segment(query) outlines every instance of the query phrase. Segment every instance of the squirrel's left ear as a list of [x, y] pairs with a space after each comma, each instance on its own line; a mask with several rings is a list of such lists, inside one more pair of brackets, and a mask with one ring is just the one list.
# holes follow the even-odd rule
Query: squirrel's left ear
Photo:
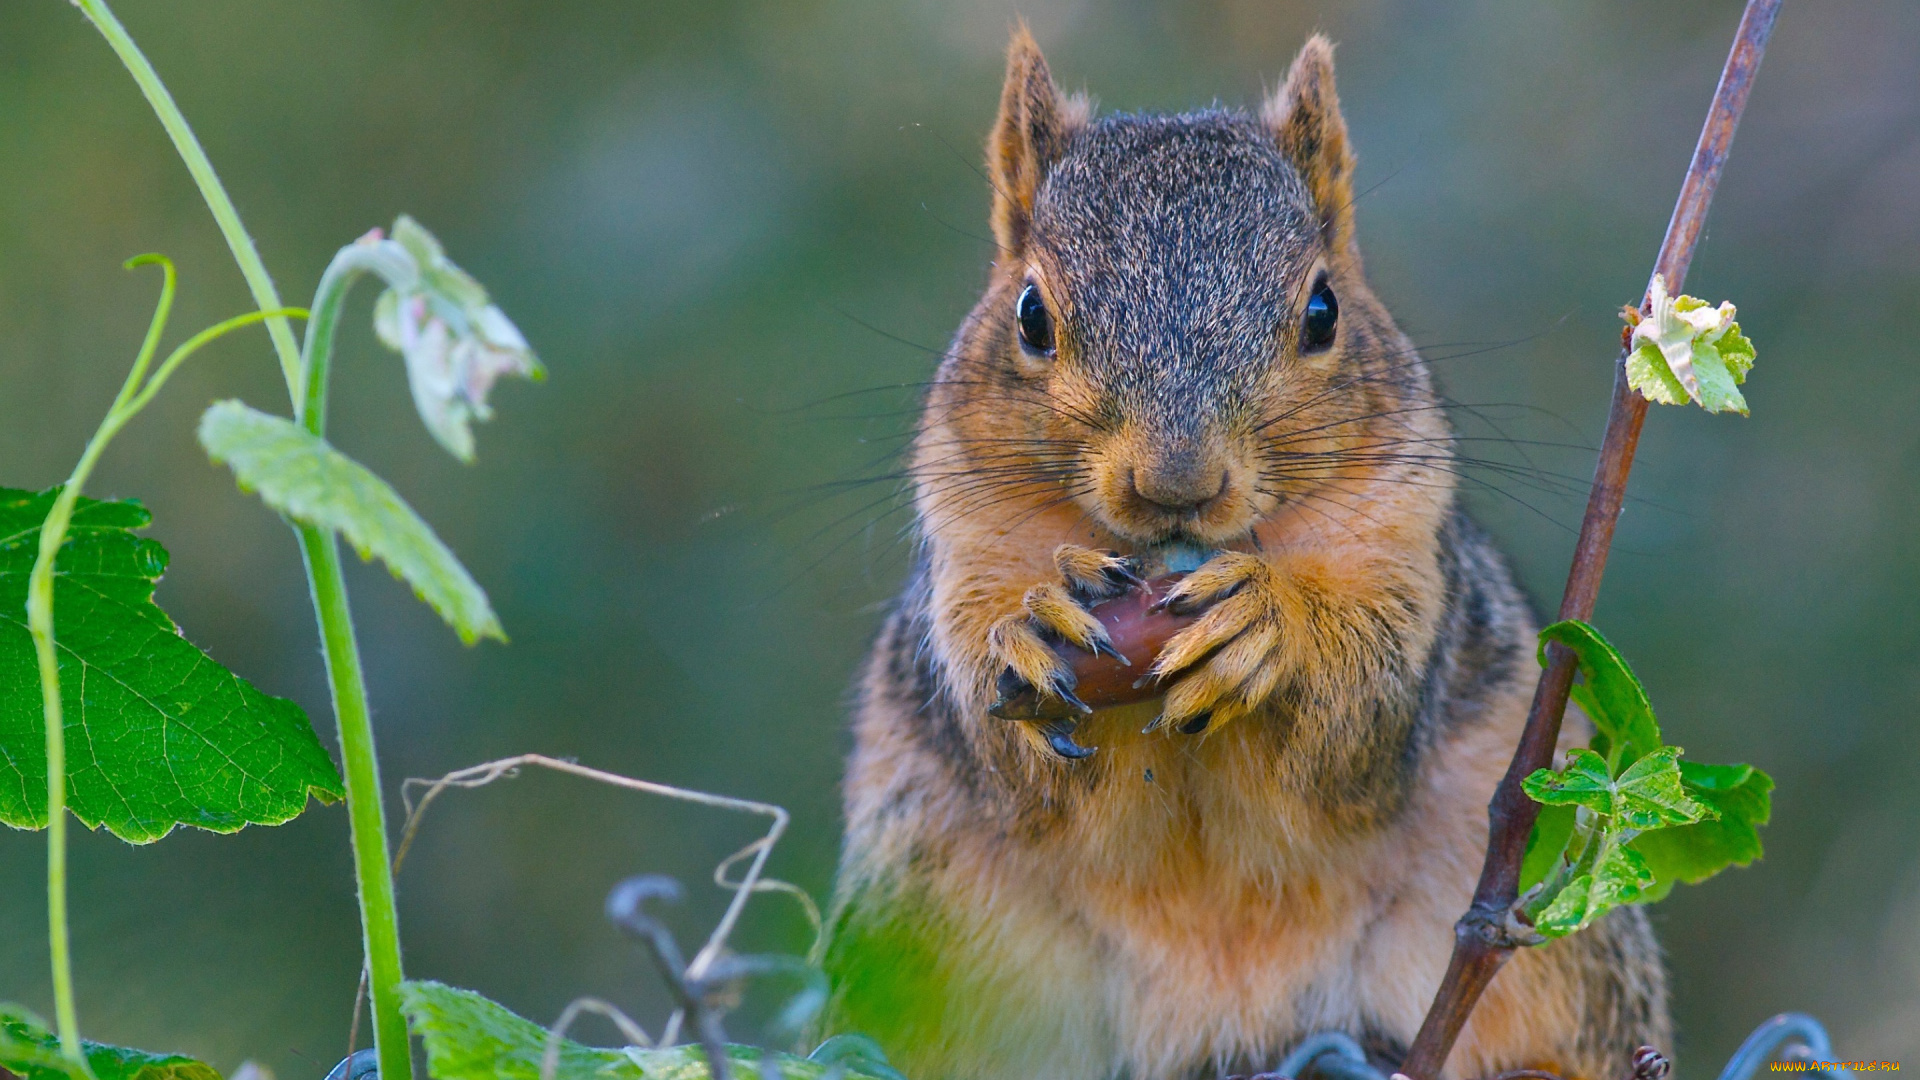
[[1292, 64], [1285, 83], [1265, 104], [1261, 116], [1277, 138], [1282, 151], [1304, 179], [1319, 215], [1329, 250], [1343, 253], [1353, 249], [1352, 177], [1355, 160], [1335, 89], [1333, 45], [1323, 34], [1310, 37]]
[[1016, 27], [1008, 51], [1008, 63], [998, 117], [988, 143], [988, 175], [994, 187], [992, 226], [1003, 257], [1023, 252], [1029, 234], [1034, 201], [1045, 175], [1064, 154], [1072, 135], [1085, 125], [1090, 108], [1084, 97], [1064, 95], [1053, 82], [1045, 58], [1023, 22]]

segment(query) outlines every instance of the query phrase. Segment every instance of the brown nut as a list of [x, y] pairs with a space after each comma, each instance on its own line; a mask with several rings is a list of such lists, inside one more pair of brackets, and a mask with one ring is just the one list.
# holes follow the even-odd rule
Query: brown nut
[[1055, 650], [1069, 662], [1078, 681], [1075, 690], [1080, 699], [1096, 709], [1150, 701], [1163, 695], [1164, 688], [1146, 675], [1162, 648], [1177, 632], [1192, 624], [1198, 616], [1150, 610], [1185, 574], [1172, 574], [1151, 580], [1121, 596], [1097, 604], [1088, 610], [1105, 625], [1115, 649], [1131, 661], [1130, 666], [1108, 655], [1098, 655], [1068, 643], [1055, 643]]

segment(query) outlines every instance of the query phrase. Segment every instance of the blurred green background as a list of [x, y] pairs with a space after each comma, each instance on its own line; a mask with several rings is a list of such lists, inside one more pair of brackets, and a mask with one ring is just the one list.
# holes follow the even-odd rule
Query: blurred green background
[[[495, 292], [552, 369], [545, 386], [504, 385], [471, 469], [439, 452], [412, 414], [399, 361], [373, 342], [360, 292], [335, 386], [333, 438], [411, 498], [491, 592], [514, 644], [466, 649], [382, 569], [355, 565], [352, 584], [388, 777], [425, 776], [514, 752], [541, 751], [653, 779], [784, 803], [796, 820], [771, 869], [824, 896], [836, 853], [845, 689], [907, 555], [890, 467], [921, 381], [984, 278], [986, 188], [976, 169], [1012, 18], [1028, 17], [1062, 81], [1122, 110], [1255, 103], [1314, 27], [1340, 40], [1340, 85], [1361, 158], [1361, 237], [1378, 290], [1435, 360], [1473, 455], [1537, 472], [1476, 468], [1472, 499], [1544, 603], [1557, 597], [1581, 499], [1607, 396], [1621, 304], [1638, 297], [1739, 11], [1735, 0], [1598, 3], [997, 0], [699, 0], [552, 4], [125, 0], [120, 11], [197, 127], [290, 303], [303, 303], [335, 247], [406, 210]], [[1846, 1058], [1920, 1059], [1920, 619], [1920, 426], [1920, 5], [1833, 0], [1787, 4], [1689, 284], [1695, 294], [1734, 298], [1761, 353], [1749, 421], [1666, 409], [1652, 415], [1598, 618], [1646, 677], [1672, 738], [1704, 760], [1754, 760], [1780, 783], [1765, 862], [1680, 893], [1654, 911], [1672, 960], [1682, 1069], [1709, 1076], [1753, 1023], [1788, 1007], [1818, 1012]], [[183, 270], [175, 336], [250, 306], [212, 222], [145, 104], [99, 37], [60, 0], [0, 3], [0, 484], [40, 487], [62, 478], [117, 387], [149, 314], [155, 280], [117, 267], [139, 251], [169, 252]], [[187, 831], [143, 849], [84, 834], [74, 850], [81, 1017], [90, 1035], [313, 1080], [344, 1051], [359, 951], [342, 810], [224, 838]], [[410, 973], [479, 989], [544, 1022], [582, 992], [619, 1001], [657, 1028], [663, 1002], [638, 956], [599, 916], [607, 887], [635, 871], [672, 872], [694, 888], [675, 925], [692, 942], [724, 899], [706, 874], [756, 823], [542, 774], [441, 801], [399, 882]], [[175, 560], [159, 596], [192, 639], [269, 691], [299, 699], [333, 743], [313, 624], [292, 536], [192, 443], [194, 418], [216, 396], [286, 408], [263, 334], [199, 358], [109, 453], [91, 493], [145, 499]], [[0, 833], [0, 995], [49, 1012], [39, 835]], [[757, 901], [739, 943], [802, 950], [806, 925], [784, 899]], [[733, 1027], [757, 1037], [767, 993]]]

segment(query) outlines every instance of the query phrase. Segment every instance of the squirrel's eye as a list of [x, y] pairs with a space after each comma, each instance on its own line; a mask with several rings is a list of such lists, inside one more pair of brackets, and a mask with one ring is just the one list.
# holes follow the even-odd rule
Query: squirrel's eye
[[1016, 318], [1021, 342], [1025, 348], [1035, 353], [1050, 356], [1055, 352], [1055, 337], [1053, 320], [1045, 305], [1037, 285], [1028, 283], [1019, 296], [1016, 307]]
[[1301, 342], [1303, 351], [1316, 351], [1328, 347], [1334, 339], [1338, 317], [1338, 301], [1323, 274], [1316, 283], [1307, 303], [1302, 319]]

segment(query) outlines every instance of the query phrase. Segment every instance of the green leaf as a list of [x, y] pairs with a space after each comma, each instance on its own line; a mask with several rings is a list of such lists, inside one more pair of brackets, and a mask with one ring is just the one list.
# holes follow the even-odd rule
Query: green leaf
[[215, 402], [202, 417], [198, 438], [214, 461], [230, 465], [242, 489], [254, 491], [272, 508], [303, 523], [340, 533], [365, 560], [377, 555], [470, 644], [483, 637], [507, 640], [483, 590], [441, 541], [389, 485], [324, 441], [291, 421], [255, 410], [238, 401]]
[[1641, 900], [1655, 879], [1644, 858], [1633, 848], [1616, 844], [1609, 847], [1589, 874], [1583, 874], [1573, 879], [1535, 919], [1535, 928], [1545, 937], [1558, 938], [1585, 928], [1615, 908]]
[[1614, 781], [1608, 771], [1605, 759], [1589, 750], [1577, 748], [1569, 752], [1567, 768], [1561, 771], [1538, 769], [1523, 781], [1523, 790], [1535, 801], [1549, 806], [1566, 805], [1584, 805], [1600, 814], [1611, 813], [1614, 803]]
[[[429, 981], [412, 981], [402, 984], [402, 1005], [411, 1029], [426, 1045], [430, 1075], [436, 1080], [539, 1080], [548, 1034], [545, 1029], [478, 994]], [[710, 1075], [703, 1053], [696, 1046], [684, 1045], [658, 1049], [598, 1049], [561, 1039], [556, 1080], [704, 1080]], [[822, 1080], [834, 1067], [856, 1080], [898, 1080], [893, 1070], [877, 1071], [865, 1054], [849, 1054], [830, 1063], [745, 1046], [729, 1045], [727, 1054], [735, 1077], [759, 1078], [762, 1058], [770, 1058], [783, 1080]]]
[[1649, 830], [1692, 823], [1719, 816], [1717, 810], [1690, 797], [1684, 788], [1678, 758], [1682, 751], [1677, 747], [1664, 747], [1641, 758], [1626, 769], [1615, 781], [1613, 817], [1618, 824], [1635, 830]]
[[1735, 383], [1743, 383], [1756, 358], [1756, 352], [1751, 341], [1742, 334], [1738, 322], [1730, 322], [1717, 344], [1719, 353], [1733, 375]]
[[[422, 1039], [428, 1055], [429, 1073], [437, 1080], [539, 1080], [547, 1035], [546, 1030], [476, 993], [429, 981], [408, 981], [401, 988], [402, 1009], [414, 1034]], [[620, 1050], [590, 1048], [569, 1040], [561, 1040], [556, 1080], [585, 1080], [591, 1078], [634, 1080], [642, 1073]]]
[[1573, 834], [1577, 815], [1576, 806], [1569, 804], [1543, 806], [1530, 833], [1522, 865], [1518, 888], [1522, 893], [1546, 879], [1556, 866]]
[[[43, 1021], [18, 1006], [0, 1003], [0, 1067], [24, 1080], [69, 1080], [68, 1064], [60, 1054], [58, 1038], [47, 1030]], [[81, 1048], [98, 1080], [221, 1080], [219, 1073], [210, 1066], [186, 1056], [152, 1053], [84, 1041]]]
[[[1547, 644], [1554, 641], [1574, 651], [1584, 680], [1571, 688], [1571, 695], [1596, 725], [1591, 748], [1570, 751], [1564, 771], [1537, 770], [1522, 783], [1527, 795], [1544, 805], [1521, 866], [1521, 890], [1551, 879], [1575, 833], [1588, 838], [1578, 845], [1602, 844], [1603, 865], [1528, 903], [1542, 934], [1551, 938], [1575, 931], [1621, 903], [1648, 903], [1663, 898], [1677, 882], [1699, 882], [1730, 865], [1745, 865], [1762, 855], [1757, 829], [1769, 816], [1772, 779], [1748, 765], [1708, 765], [1680, 760], [1680, 748], [1665, 746], [1644, 688], [1615, 648], [1592, 625], [1567, 620], [1542, 630], [1540, 660], [1545, 665]], [[1736, 358], [1751, 347], [1729, 321], [1721, 337]], [[1683, 296], [1672, 305], [1683, 316], [1705, 309], [1701, 302]], [[1576, 829], [1577, 806], [1585, 806], [1595, 815], [1586, 826]], [[1712, 380], [1694, 369], [1703, 384]]]
[[1626, 371], [1630, 387], [1639, 392], [1651, 402], [1672, 405], [1683, 405], [1691, 401], [1687, 391], [1672, 373], [1660, 351], [1653, 343], [1649, 342], [1638, 346], [1630, 353], [1626, 362]]
[[1766, 773], [1747, 765], [1706, 765], [1683, 761], [1679, 765], [1686, 794], [1717, 812], [1716, 819], [1642, 833], [1630, 845], [1644, 856], [1656, 879], [1648, 900], [1664, 898], [1676, 882], [1699, 883], [1731, 865], [1746, 866], [1763, 855], [1763, 848], [1757, 829], [1769, 820], [1772, 780]]
[[1575, 699], [1612, 746], [1623, 746], [1622, 761], [1632, 762], [1662, 746], [1659, 728], [1647, 692], [1616, 648], [1594, 627], [1576, 619], [1551, 624], [1540, 632], [1540, 660], [1544, 667], [1546, 643], [1557, 642], [1575, 653], [1585, 684], [1575, 688]]
[[[138, 502], [80, 499], [55, 566], [54, 609], [68, 757], [69, 808], [84, 824], [138, 844], [160, 839], [179, 824], [228, 833], [250, 824], [279, 824], [300, 814], [311, 795], [329, 803], [345, 796], [340, 778], [302, 710], [293, 702], [265, 695], [191, 645], [151, 597], [169, 558], [160, 543], [133, 534], [152, 518]], [[59, 489], [36, 493], [0, 488], [0, 822], [21, 829], [46, 825], [46, 768], [44, 725], [37, 661], [25, 618], [27, 581], [37, 554], [42, 523]]]
[[1749, 415], [1749, 407], [1736, 387], [1743, 380], [1735, 374], [1715, 344], [1702, 340], [1693, 342], [1691, 352], [1691, 365], [1698, 383], [1698, 403], [1709, 413], [1733, 412]]
[[1691, 798], [1684, 789], [1678, 761], [1679, 747], [1664, 747], [1640, 758], [1615, 778], [1609, 775], [1605, 759], [1588, 749], [1574, 749], [1569, 754], [1565, 771], [1537, 770], [1523, 781], [1523, 790], [1536, 801], [1549, 806], [1582, 805], [1611, 819], [1608, 828], [1620, 827], [1641, 830], [1694, 822], [1718, 814], [1709, 806]]

